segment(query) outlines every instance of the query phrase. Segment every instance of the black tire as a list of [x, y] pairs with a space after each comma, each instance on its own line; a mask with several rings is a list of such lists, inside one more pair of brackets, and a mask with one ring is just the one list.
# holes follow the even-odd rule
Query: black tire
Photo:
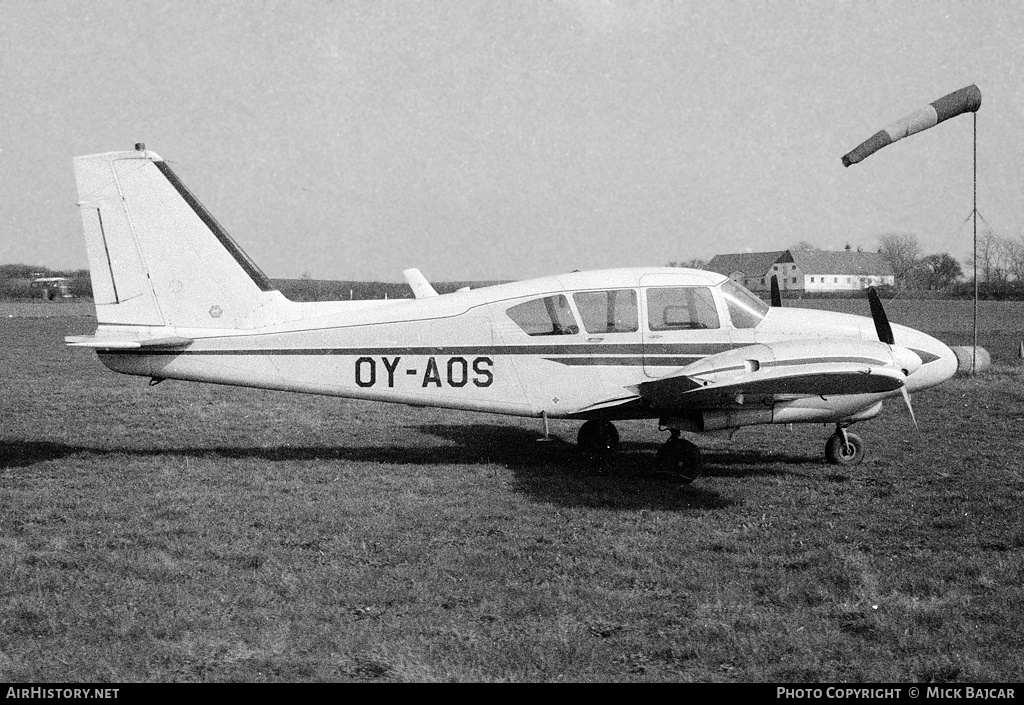
[[855, 434], [846, 432], [847, 442], [844, 444], [842, 435], [837, 432], [831, 435], [826, 443], [825, 454], [829, 463], [846, 467], [855, 466], [861, 463], [864, 457], [864, 444], [861, 438]]
[[577, 444], [580, 450], [591, 455], [606, 455], [616, 452], [619, 448], [619, 434], [613, 423], [606, 421], [588, 420], [580, 428], [577, 439]]
[[703, 467], [703, 459], [700, 449], [691, 442], [676, 438], [668, 441], [659, 449], [656, 456], [658, 465], [661, 470], [670, 473], [683, 484], [689, 484], [701, 475]]

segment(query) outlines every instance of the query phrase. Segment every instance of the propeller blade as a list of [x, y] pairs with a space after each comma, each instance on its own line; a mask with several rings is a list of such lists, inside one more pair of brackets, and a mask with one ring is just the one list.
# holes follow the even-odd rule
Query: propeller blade
[[881, 342], [891, 345], [894, 344], [894, 336], [889, 322], [880, 299], [874, 287], [868, 287], [867, 292], [872, 316], [878, 337]]
[[916, 429], [920, 431], [911, 403], [911, 399], [908, 391], [904, 385], [901, 389], [903, 397]]
[[772, 275], [771, 280], [771, 294], [770, 305], [773, 307], [782, 307], [781, 295], [779, 287], [778, 277], [776, 275]]

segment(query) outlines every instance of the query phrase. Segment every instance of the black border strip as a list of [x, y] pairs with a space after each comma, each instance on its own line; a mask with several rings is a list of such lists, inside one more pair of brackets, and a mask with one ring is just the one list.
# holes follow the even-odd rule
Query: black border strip
[[232, 256], [259, 288], [263, 291], [271, 291], [276, 289], [270, 280], [248, 255], [241, 248], [196, 197], [189, 190], [165, 162], [161, 161], [153, 161], [156, 166], [180, 195]]

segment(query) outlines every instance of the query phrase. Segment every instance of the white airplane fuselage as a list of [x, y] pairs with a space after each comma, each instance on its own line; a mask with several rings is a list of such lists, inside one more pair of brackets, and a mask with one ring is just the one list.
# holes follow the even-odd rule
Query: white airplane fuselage
[[855, 465], [863, 456], [863, 443], [845, 428], [879, 413], [883, 399], [902, 394], [909, 408], [909, 393], [941, 383], [956, 371], [956, 357], [943, 343], [923, 333], [889, 323], [876, 293], [869, 291], [872, 318], [789, 308], [772, 308], [721, 274], [682, 268], [633, 268], [571, 273], [438, 295], [418, 270], [404, 272], [416, 299], [301, 303], [287, 300], [160, 157], [138, 145], [137, 149], [75, 158], [75, 170], [98, 324], [95, 335], [67, 337], [68, 345], [93, 349], [109, 369], [156, 380], [175, 379], [523, 416], [585, 419], [577, 440], [590, 453], [617, 447], [614, 419], [655, 418], [673, 434], [659, 453], [659, 462], [691, 480], [700, 470], [699, 452], [679, 434], [774, 423], [835, 422], [838, 428], [825, 447], [829, 461]]
[[[250, 331], [178, 328], [131, 329], [131, 334], [178, 335], [195, 341], [185, 349], [151, 349], [100, 351], [100, 360], [113, 371], [162, 379], [178, 379], [524, 416], [626, 418], [661, 415], [630, 408], [598, 410], [594, 406], [623, 396], [623, 389], [663, 376], [707, 356], [752, 345], [806, 340], [805, 360], [820, 356], [819, 340], [877, 341], [871, 318], [804, 309], [771, 308], [754, 328], [733, 328], [717, 287], [725, 278], [711, 273], [668, 268], [587, 271], [419, 299], [301, 303], [284, 300], [278, 292], [265, 293], [295, 319]], [[506, 313], [511, 307], [547, 296], [564, 294], [579, 321], [572, 294], [608, 290], [636, 292], [640, 319], [634, 331], [590, 334], [580, 325], [577, 332], [559, 335], [527, 335]], [[721, 327], [709, 330], [649, 330], [646, 290], [671, 287], [703, 287], [714, 297]], [[910, 392], [937, 384], [955, 371], [955, 356], [941, 341], [909, 328], [895, 326], [900, 345], [923, 352], [929, 360], [907, 377]], [[871, 408], [891, 392], [820, 403], [795, 400], [775, 404], [805, 411], [771, 415], [763, 422], [835, 421]]]

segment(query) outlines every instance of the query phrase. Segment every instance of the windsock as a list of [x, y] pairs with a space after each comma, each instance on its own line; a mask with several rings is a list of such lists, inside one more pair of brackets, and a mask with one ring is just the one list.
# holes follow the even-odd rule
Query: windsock
[[980, 108], [982, 97], [978, 87], [973, 84], [951, 93], [908, 115], [878, 132], [841, 158], [844, 167], [856, 164], [880, 149], [898, 140], [934, 126], [948, 119], [966, 112], [975, 112]]

